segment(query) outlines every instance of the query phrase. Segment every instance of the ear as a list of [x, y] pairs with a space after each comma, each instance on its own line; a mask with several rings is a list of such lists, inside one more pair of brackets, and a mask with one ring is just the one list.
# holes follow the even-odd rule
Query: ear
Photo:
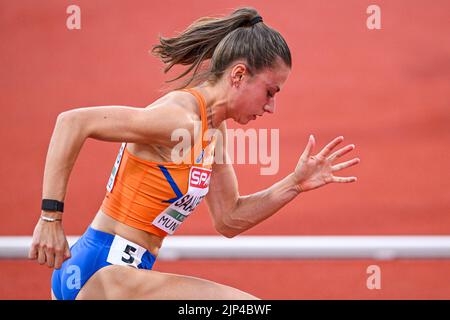
[[230, 75], [231, 85], [234, 86], [239, 87], [240, 84], [248, 73], [247, 67], [246, 65], [242, 63], [237, 63], [231, 70]]

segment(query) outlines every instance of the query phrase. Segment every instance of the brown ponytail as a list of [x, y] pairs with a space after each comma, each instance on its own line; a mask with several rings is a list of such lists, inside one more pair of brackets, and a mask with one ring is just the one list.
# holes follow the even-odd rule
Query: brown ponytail
[[[277, 57], [281, 58], [287, 66], [291, 68], [291, 56], [289, 48], [283, 37], [275, 30], [269, 27], [262, 22], [251, 24], [252, 19], [260, 15], [254, 8], [241, 8], [234, 11], [231, 15], [220, 18], [204, 17], [197, 20], [177, 36], [172, 38], [159, 37], [160, 44], [153, 46], [152, 53], [161, 59], [165, 63], [164, 73], [168, 72], [174, 65], [184, 65], [189, 67], [177, 77], [166, 82], [176, 81], [192, 72], [192, 76], [181, 87], [186, 87], [194, 81], [211, 78], [216, 80], [220, 78], [227, 67], [234, 61], [241, 58], [246, 60], [251, 71], [257, 71], [266, 67], [271, 67]], [[198, 72], [203, 62], [210, 60], [207, 71], [199, 75]]]

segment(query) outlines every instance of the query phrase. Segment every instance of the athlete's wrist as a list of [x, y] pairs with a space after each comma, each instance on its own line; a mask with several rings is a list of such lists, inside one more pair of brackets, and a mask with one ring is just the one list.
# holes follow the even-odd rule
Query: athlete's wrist
[[41, 213], [41, 217], [52, 219], [58, 219], [62, 220], [63, 213], [54, 211], [48, 211], [42, 210]]
[[300, 185], [300, 184], [297, 180], [295, 174], [296, 173], [291, 173], [289, 176], [291, 182], [291, 186], [294, 191], [295, 191], [297, 195], [304, 191], [302, 189]]

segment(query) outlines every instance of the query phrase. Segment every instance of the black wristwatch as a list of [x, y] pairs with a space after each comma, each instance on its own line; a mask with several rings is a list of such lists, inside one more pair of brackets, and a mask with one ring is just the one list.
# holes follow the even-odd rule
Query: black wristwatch
[[64, 208], [64, 202], [56, 201], [58, 200], [47, 199], [43, 199], [42, 201], [42, 205], [41, 209], [45, 211], [56, 211], [63, 212]]

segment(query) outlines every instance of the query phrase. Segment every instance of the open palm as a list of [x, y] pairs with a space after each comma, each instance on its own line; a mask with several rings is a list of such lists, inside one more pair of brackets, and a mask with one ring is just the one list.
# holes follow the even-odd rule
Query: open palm
[[338, 164], [332, 164], [335, 160], [353, 150], [356, 147], [353, 145], [349, 145], [336, 151], [331, 154], [333, 150], [338, 144], [342, 142], [344, 138], [341, 136], [336, 138], [327, 145], [317, 154], [313, 156], [311, 155], [315, 144], [315, 138], [311, 135], [304, 151], [300, 158], [295, 170], [295, 177], [298, 185], [302, 191], [306, 191], [315, 189], [332, 182], [341, 183], [348, 183], [357, 181], [357, 177], [338, 177], [333, 175], [333, 173], [357, 164], [361, 161], [357, 158]]

